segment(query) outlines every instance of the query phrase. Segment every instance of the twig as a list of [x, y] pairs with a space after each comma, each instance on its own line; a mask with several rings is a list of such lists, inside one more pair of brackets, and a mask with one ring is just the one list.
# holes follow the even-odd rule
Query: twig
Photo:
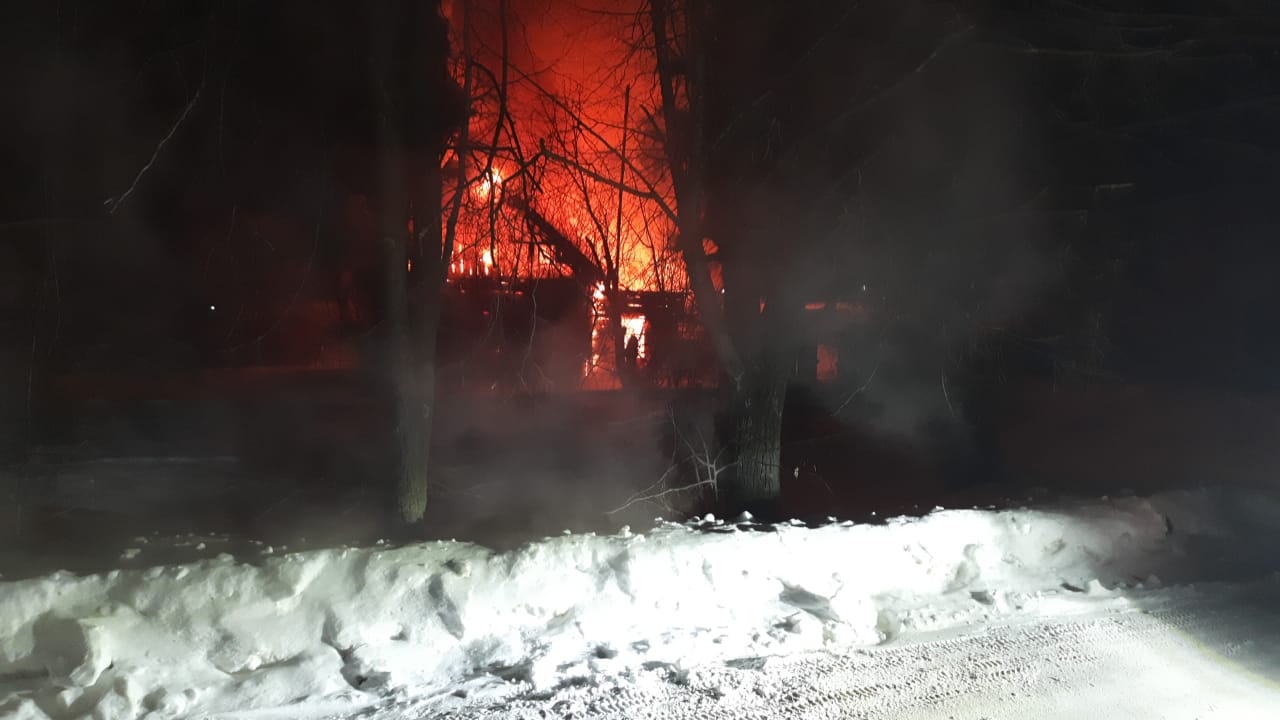
[[[236, 351], [248, 345], [259, 343], [278, 328], [291, 313], [311, 276], [319, 246], [320, 224], [316, 224], [314, 235], [313, 247], [307, 261], [303, 276], [294, 291], [287, 306], [269, 327], [256, 337], [227, 349], [229, 351]], [[239, 319], [238, 313], [236, 322], [238, 325]]]
[[[723, 450], [713, 458], [708, 444], [699, 427], [698, 436], [701, 448], [695, 446], [680, 428], [672, 411], [671, 421], [677, 437], [690, 452], [697, 479], [692, 483], [671, 487], [665, 486], [668, 479], [677, 469], [679, 464], [674, 453], [668, 466], [659, 479], [647, 488], [631, 496], [622, 506], [606, 512], [610, 515], [617, 514], [638, 503], [659, 501], [669, 496], [689, 492], [709, 486], [713, 493], [718, 495], [719, 476], [733, 465], [720, 463]], [[671, 506], [663, 503], [663, 507], [670, 510]]]
[[[606, 514], [612, 515], [621, 512], [638, 503], [655, 501], [670, 495], [686, 492], [700, 487], [710, 485], [714, 487], [716, 479], [711, 478], [698, 481], [690, 485], [668, 488], [653, 494], [638, 494], [634, 496], [621, 506], [613, 510], [607, 511]], [[670, 472], [664, 473], [664, 479]]]
[[197, 103], [202, 93], [204, 87], [203, 82], [197, 89], [193, 96], [168, 132], [157, 144], [150, 159], [140, 170], [127, 190], [117, 197], [107, 199], [104, 204], [109, 205], [109, 213], [114, 215], [125, 201], [136, 189], [142, 178], [157, 160], [164, 147], [175, 134], [187, 116]]
[[946, 379], [945, 369], [940, 370], [941, 386], [946, 403], [953, 419], [957, 419], [957, 414], [949, 396]]
[[954, 41], [968, 34], [974, 30], [974, 26], [970, 25], [942, 39], [929, 55], [915, 67], [913, 72], [918, 74], [925, 70], [939, 55], [942, 51], [949, 48]]
[[618, 191], [629, 194], [641, 199], [660, 201], [661, 197], [656, 191], [637, 188], [618, 181], [588, 168], [581, 163], [548, 149], [544, 145], [537, 154], [571, 169], [589, 178]]
[[848, 405], [854, 398], [866, 391], [876, 376], [882, 358], [878, 354], [876, 363], [872, 371], [864, 383], [849, 394], [849, 395], [834, 412], [833, 415], [839, 415]]

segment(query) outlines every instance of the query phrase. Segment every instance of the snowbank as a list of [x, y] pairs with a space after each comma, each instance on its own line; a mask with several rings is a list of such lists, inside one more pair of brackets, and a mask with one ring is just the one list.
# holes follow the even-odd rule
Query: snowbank
[[818, 528], [704, 522], [689, 526], [663, 523], [647, 534], [554, 537], [502, 554], [472, 544], [445, 542], [393, 548], [335, 549], [268, 558], [261, 566], [238, 564], [230, 556], [188, 565], [76, 577], [65, 573], [0, 585], [0, 717], [53, 718], [187, 717], [284, 706], [326, 708], [358, 706], [397, 692], [462, 694], [510, 684], [547, 689], [588, 675], [643, 666], [678, 673], [697, 663], [863, 644], [1015, 614], [1037, 612], [1063, 594], [1108, 598], [1117, 586], [1131, 587], [1190, 570], [1187, 554], [1280, 516], [1274, 503], [1238, 502], [1212, 493], [1186, 493], [1041, 510], [951, 510], [874, 525], [834, 524]]

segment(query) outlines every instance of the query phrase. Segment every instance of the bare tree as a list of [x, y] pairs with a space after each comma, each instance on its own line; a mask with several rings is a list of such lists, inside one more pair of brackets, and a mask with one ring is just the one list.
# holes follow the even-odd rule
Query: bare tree
[[[779, 496], [782, 416], [787, 385], [797, 354], [796, 323], [809, 300], [845, 300], [871, 282], [885, 330], [912, 336], [914, 372], [929, 383], [940, 416], [964, 416], [955, 377], [947, 366], [970, 337], [1027, 309], [1045, 276], [1027, 236], [1055, 241], [1081, 233], [1079, 207], [1045, 209], [1079, 179], [1026, 161], [1015, 142], [1040, 142], [1048, 122], [1029, 133], [1017, 129], [1030, 101], [1000, 86], [1016, 83], [1015, 72], [1062, 73], [1082, 88], [1098, 87], [1097, 62], [1118, 63], [1151, 81], [1185, 55], [1185, 68], [1207, 68], [1213, 44], [1199, 35], [1219, 20], [1181, 16], [1174, 25], [1191, 39], [1138, 50], [1124, 37], [1141, 35], [1157, 20], [1148, 13], [1117, 13], [1091, 9], [1091, 2], [1073, 10], [1088, 22], [1063, 24], [1064, 43], [1018, 37], [1038, 26], [1038, 13], [1058, 13], [1063, 5], [1033, 13], [964, 11], [949, 3], [824, 1], [793, 7], [714, 0], [640, 0], [610, 3], [608, 13], [631, 41], [626, 62], [589, 80], [598, 84], [577, 95], [525, 68], [511, 67], [512, 78], [541, 101], [560, 124], [522, 129], [520, 134], [540, 140], [529, 161], [544, 169], [543, 182], [523, 199], [573, 244], [585, 275], [606, 279], [619, 268], [617, 209], [625, 197], [668, 230], [722, 371], [722, 495], [735, 505], [767, 504]], [[557, 181], [594, 210], [585, 233], [566, 227], [547, 200]], [[608, 98], [624, 109], [622, 123], [584, 103], [579, 98]], [[1107, 128], [1097, 147], [1144, 128], [1139, 125]], [[1088, 34], [1094, 26], [1115, 26], [1107, 41]], [[1077, 96], [1076, 88], [1053, 87], [1059, 97]], [[1151, 98], [1152, 108], [1168, 110], [1171, 101]], [[992, 272], [993, 256], [1003, 265], [1021, 269]], [[1041, 146], [1038, 157], [1050, 157], [1061, 148]], [[1099, 128], [1085, 118], [1073, 128]], [[789, 33], [771, 31], [785, 19]]]
[[[490, 152], [486, 162], [478, 162], [478, 187], [463, 202], [463, 219], [458, 228], [461, 249], [471, 256], [458, 269], [506, 277], [560, 272], [574, 276], [586, 297], [591, 297], [618, 370], [627, 368], [626, 341], [637, 328], [624, 329], [625, 294], [632, 289], [679, 289], [684, 274], [670, 250], [671, 220], [653, 200], [663, 195], [664, 173], [640, 165], [642, 131], [631, 126], [643, 103], [632, 101], [628, 74], [618, 74], [596, 87], [563, 80], [554, 88], [546, 85], [534, 60], [513, 58], [507, 49], [507, 25], [521, 23], [507, 19], [505, 2], [498, 2], [498, 47], [480, 45], [471, 61], [487, 90], [474, 93], [477, 113], [492, 143], [474, 143], [476, 150]], [[518, 102], [507, 99], [516, 92]]]

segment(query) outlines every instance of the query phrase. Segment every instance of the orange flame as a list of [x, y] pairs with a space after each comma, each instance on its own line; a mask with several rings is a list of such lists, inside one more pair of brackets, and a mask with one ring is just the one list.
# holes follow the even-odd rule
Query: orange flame
[[647, 345], [646, 341], [647, 319], [645, 315], [640, 313], [623, 313], [621, 319], [624, 330], [624, 342], [628, 343], [635, 337], [637, 346], [637, 358], [641, 361], [647, 360]]
[[[642, 179], [636, 173], [649, 165], [639, 131], [644, 107], [651, 107], [660, 94], [647, 63], [634, 58], [620, 25], [602, 22], [598, 13], [570, 4], [549, 6], [542, 12], [509, 17], [507, 23], [498, 23], [498, 11], [521, 12], [497, 0], [474, 0], [461, 14], [447, 1], [443, 11], [451, 23], [455, 48], [461, 48], [462, 16], [469, 16], [474, 58], [454, 58], [454, 73], [460, 82], [471, 62], [497, 69], [505, 59], [515, 67], [512, 77], [527, 77], [500, 90], [492, 85], [503, 73], [472, 73], [474, 91], [468, 132], [473, 144], [497, 137], [497, 148], [473, 147], [460, 159], [454, 154], [447, 162], [473, 179], [464, 196], [454, 200], [463, 204], [450, 271], [452, 275], [489, 275], [529, 279], [571, 273], [529, 235], [524, 217], [503, 196], [519, 197], [545, 217], [605, 273], [617, 273], [619, 288], [629, 290], [681, 290], [684, 273], [670, 242], [673, 232], [669, 218], [647, 192], [669, 193], [669, 182], [658, 168]], [[529, 167], [526, 154], [502, 148], [535, 148], [542, 143], [559, 144], [551, 150], [578, 163], [546, 160]], [[623, 80], [607, 80], [601, 67], [620, 68], [629, 63]], [[503, 47], [502, 27], [508, 30], [511, 55], [501, 56], [493, 48]], [[641, 193], [619, 192], [618, 183], [644, 189]], [[498, 97], [506, 98], [505, 113], [499, 113]], [[618, 159], [624, 147], [628, 162]]]

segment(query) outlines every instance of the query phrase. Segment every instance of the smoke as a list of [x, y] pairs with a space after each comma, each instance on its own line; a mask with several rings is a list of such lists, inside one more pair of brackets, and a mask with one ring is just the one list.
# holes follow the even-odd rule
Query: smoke
[[[982, 391], [1007, 361], [994, 351], [1054, 299], [1064, 278], [1063, 248], [1082, 231], [1082, 216], [1059, 206], [1051, 195], [1063, 146], [1052, 134], [1053, 110], [1039, 94], [1035, 79], [984, 48], [964, 17], [944, 3], [850, 3], [725, 3], [755, 34], [736, 39], [752, 53], [734, 58], [716, 91], [741, 92], [749, 117], [736, 125], [715, 190], [733, 187], [744, 168], [767, 179], [718, 210], [751, 235], [716, 237], [726, 258], [745, 257], [753, 277], [765, 277], [771, 307], [803, 308], [811, 303], [857, 307], [856, 319], [831, 338], [802, 337], [783, 323], [773, 339], [789, 352], [816, 340], [839, 345], [840, 384], [828, 407], [882, 433], [932, 443], [937, 426], [965, 426], [983, 418]], [[316, 115], [282, 94], [274, 133], [257, 136], [257, 102], [223, 112], [222, 87], [243, 105], [256, 89], [195, 79], [206, 69], [200, 43], [181, 44], [174, 63], [150, 61], [185, 31], [204, 38], [200, 17], [155, 18], [141, 31], [122, 12], [109, 13], [102, 48], [61, 45], [80, 35], [50, 16], [41, 44], [28, 40], [22, 51], [40, 71], [22, 77], [5, 129], [15, 167], [38, 169], [40, 176], [10, 180], [12, 207], [38, 207], [51, 216], [95, 217], [105, 200], [124, 194], [176, 121], [186, 122], [122, 209], [114, 232], [83, 232], [88, 244], [54, 241], [42, 283], [66, 311], [42, 316], [77, 364], [151, 372], [183, 365], [141, 356], [183, 332], [247, 347], [239, 361], [261, 363], [261, 347], [293, 362], [305, 331], [307, 301], [338, 290], [350, 265], [312, 225], [337, 200], [315, 170], [329, 159], [307, 156], [301, 170], [290, 164], [313, 149], [300, 124]], [[604, 512], [653, 487], [672, 466], [674, 426], [663, 394], [544, 392], [538, 387], [445, 396], [436, 411], [436, 458], [428, 525], [440, 535], [518, 537], [606, 523]], [[544, 145], [576, 157], [606, 178], [625, 177], [612, 151], [629, 136], [637, 153], [652, 153], [659, 133], [653, 57], [645, 49], [635, 0], [478, 0], [468, 3], [476, 60], [493, 73], [480, 76], [475, 138], [493, 138], [497, 93], [505, 93], [511, 124], [498, 144], [520, 144], [525, 157], [505, 148], [500, 174]], [[240, 440], [250, 456], [246, 473], [291, 475], [297, 486], [263, 485], [255, 522], [302, 514], [289, 499], [296, 487], [332, 487], [340, 505], [356, 492], [385, 486], [394, 429], [368, 409], [368, 386], [331, 388], [318, 381], [315, 386], [279, 390], [270, 413], [266, 396], [239, 401]], [[540, 167], [547, 216], [566, 225], [591, 220], [567, 199], [588, 196], [609, 216], [616, 190], [579, 193], [568, 171]], [[665, 240], [670, 228], [661, 212], [630, 197], [625, 222], [635, 235]], [[288, 229], [264, 207], [232, 209], [242, 194], [259, 204], [287, 206]], [[310, 103], [279, 64], [283, 89]], [[657, 506], [641, 503], [630, 517], [645, 521]], [[72, 342], [97, 343], [94, 356]], [[255, 175], [258, 162], [281, 166]], [[461, 0], [444, 12], [457, 21]], [[199, 99], [187, 121], [179, 111]]]
[[543, 395], [533, 398], [492, 394], [453, 398], [442, 405], [448, 421], [439, 423], [433, 507], [428, 507], [427, 526], [434, 535], [482, 537], [489, 544], [519, 543], [534, 535], [556, 534], [562, 530], [587, 531], [611, 530], [621, 524], [645, 525], [656, 515], [680, 506], [680, 496], [668, 496], [664, 502], [627, 504], [650, 488], [670, 470], [671, 457], [661, 450], [670, 440], [671, 420], [662, 399], [621, 392], [570, 392]]
[[[749, 88], [724, 112], [737, 154], [720, 161], [718, 182], [732, 194], [746, 176], [761, 180], [718, 209], [727, 228], [722, 245], [739, 253], [755, 278], [767, 273], [783, 307], [843, 303], [859, 307], [862, 317], [840, 336], [818, 340], [839, 345], [841, 382], [850, 391], [868, 381], [853, 404], [878, 431], [922, 440], [938, 425], [966, 425], [982, 413], [973, 398], [1001, 361], [986, 348], [1018, 333], [1023, 321], [1051, 299], [1062, 278], [1062, 250], [1081, 229], [1079, 216], [1054, 210], [1045, 190], [1057, 180], [1055, 139], [1051, 136], [1052, 112], [1026, 78], [985, 47], [969, 19], [942, 5], [908, 2], [868, 4], [848, 11], [838, 3], [807, 16], [785, 11], [741, 21], [747, 41], [779, 45], [740, 70], [730, 63], [716, 76]], [[766, 29], [786, 22], [804, 29], [780, 39]], [[785, 322], [776, 329], [780, 343], [813, 340], [794, 337]], [[743, 244], [735, 233], [757, 238]]]

